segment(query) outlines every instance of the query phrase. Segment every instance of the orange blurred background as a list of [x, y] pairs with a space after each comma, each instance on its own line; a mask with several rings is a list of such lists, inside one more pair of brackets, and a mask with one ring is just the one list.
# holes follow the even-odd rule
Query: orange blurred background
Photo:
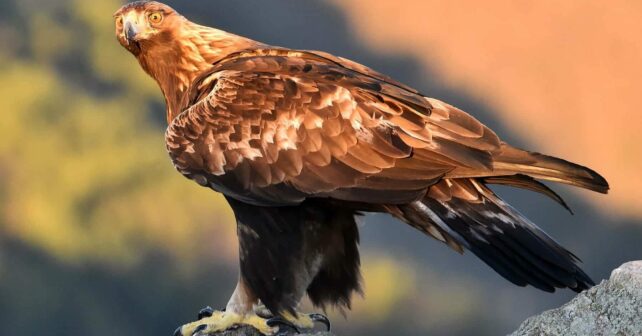
[[409, 0], [387, 1], [353, 0], [347, 1], [334, 0], [337, 6], [344, 8], [359, 36], [375, 49], [386, 54], [410, 53], [441, 78], [433, 80], [446, 81], [494, 108], [507, 130], [524, 138], [530, 148], [565, 158], [594, 168], [609, 180], [612, 190], [608, 198], [581, 192], [606, 212], [642, 218], [642, 179], [639, 175], [642, 170], [642, 92], [639, 82], [642, 77], [642, 2], [629, 1], [463, 1]]

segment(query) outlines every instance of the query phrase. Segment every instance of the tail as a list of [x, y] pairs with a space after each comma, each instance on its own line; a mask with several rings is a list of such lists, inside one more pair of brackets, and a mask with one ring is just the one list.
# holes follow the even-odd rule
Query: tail
[[529, 176], [533, 178], [569, 184], [602, 193], [607, 193], [609, 189], [608, 182], [600, 175], [596, 172], [586, 167], [561, 159], [533, 152], [526, 151], [512, 147], [502, 142], [499, 154], [493, 155], [493, 169], [496, 175], [507, 175], [520, 174]]
[[[569, 288], [577, 292], [587, 289], [595, 283], [578, 266], [579, 260], [575, 255], [564, 248], [539, 228], [502, 200], [483, 184], [483, 180], [477, 179], [442, 180], [431, 188], [427, 196], [420, 200], [409, 204], [395, 207], [391, 213], [424, 232], [445, 242], [458, 251], [462, 247], [468, 249], [506, 279], [519, 286], [531, 285], [547, 292], [552, 292], [557, 288]], [[562, 170], [556, 170], [559, 177]]]
[[531, 285], [545, 291], [552, 292], [557, 288], [569, 288], [577, 292], [587, 289], [595, 283], [578, 266], [580, 260], [513, 208], [504, 202], [488, 188], [485, 184], [502, 184], [534, 191], [547, 195], [568, 209], [561, 197], [536, 179], [548, 180], [576, 186], [606, 194], [610, 187], [606, 180], [593, 170], [561, 159], [518, 149], [502, 143], [498, 151], [492, 154], [492, 171], [452, 171], [451, 176], [430, 187], [425, 197], [417, 201], [403, 205], [391, 205], [384, 207], [387, 212], [425, 233], [445, 243], [458, 252], [468, 249], [506, 279], [519, 286]]

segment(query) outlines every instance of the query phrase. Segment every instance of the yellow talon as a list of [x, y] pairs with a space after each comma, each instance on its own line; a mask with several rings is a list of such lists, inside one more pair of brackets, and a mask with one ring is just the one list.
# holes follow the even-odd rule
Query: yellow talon
[[319, 322], [325, 325], [327, 331], [330, 331], [330, 322], [325, 315], [315, 313], [311, 314], [305, 314], [297, 313], [293, 314], [285, 312], [279, 315], [268, 320], [267, 324], [271, 326], [280, 325], [285, 325], [291, 328], [295, 329], [296, 332], [299, 333], [303, 330], [313, 330], [315, 326], [315, 322]]
[[313, 329], [314, 327], [314, 321], [306, 314], [296, 313], [296, 316], [288, 312], [282, 314], [283, 318], [287, 320], [289, 322], [296, 326], [300, 329]]
[[264, 335], [274, 335], [278, 331], [278, 327], [269, 327], [265, 319], [253, 314], [242, 315], [231, 312], [214, 311], [211, 316], [200, 320], [183, 325], [176, 334], [183, 336], [202, 335], [207, 335], [226, 330], [237, 325], [249, 325], [256, 329]]

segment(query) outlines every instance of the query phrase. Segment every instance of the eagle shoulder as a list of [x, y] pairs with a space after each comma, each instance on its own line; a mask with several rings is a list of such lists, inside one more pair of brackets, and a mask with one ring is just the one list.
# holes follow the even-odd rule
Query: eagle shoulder
[[[308, 197], [329, 197], [352, 201], [384, 203], [407, 202], [418, 197], [431, 185], [459, 166], [488, 167], [488, 150], [498, 146], [496, 136], [473, 118], [438, 101], [426, 98], [417, 92], [353, 62], [304, 51], [270, 49], [244, 52], [232, 55], [218, 62], [212, 69], [195, 80], [187, 96], [185, 109], [170, 125], [166, 134], [167, 147], [176, 168], [188, 177], [224, 193], [257, 202], [296, 203]], [[468, 149], [462, 156], [461, 147]], [[491, 141], [480, 141], [485, 136]]]

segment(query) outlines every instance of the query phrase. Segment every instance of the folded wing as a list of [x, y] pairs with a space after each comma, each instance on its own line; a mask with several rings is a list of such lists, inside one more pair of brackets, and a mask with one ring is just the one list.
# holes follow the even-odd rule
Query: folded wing
[[494, 155], [500, 152], [501, 143], [495, 133], [464, 112], [436, 100], [428, 98], [373, 71], [348, 67], [354, 64], [342, 59], [331, 59], [314, 53], [271, 49], [257, 50], [228, 57], [196, 81], [186, 99], [184, 112], [173, 121], [167, 133], [168, 148], [177, 167], [188, 176], [222, 191], [256, 203], [275, 204], [294, 204], [307, 197], [326, 197], [368, 203], [406, 203], [422, 197], [428, 187], [449, 174], [491, 175]]

